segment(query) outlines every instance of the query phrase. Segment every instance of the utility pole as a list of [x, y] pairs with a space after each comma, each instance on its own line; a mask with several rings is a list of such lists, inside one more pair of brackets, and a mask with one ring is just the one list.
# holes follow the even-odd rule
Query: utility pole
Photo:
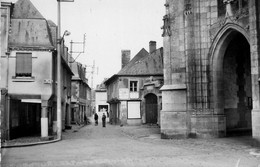
[[58, 6], [57, 12], [58, 10], [58, 18], [57, 16], [58, 22], [58, 32], [57, 49], [57, 135], [58, 139], [61, 139], [62, 123], [61, 118], [62, 120], [61, 103], [61, 47], [61, 38], [61, 11], [60, 2], [61, 1], [57, 0], [58, 3], [57, 8]]
[[[93, 86], [94, 81], [93, 83], [94, 79], [94, 75], [97, 74], [98, 74], [98, 67], [95, 66], [95, 59], [93, 62], [93, 65], [86, 65], [86, 67], [90, 68], [90, 71], [86, 71], [86, 73], [90, 73], [91, 81], [91, 87], [90, 98], [92, 109], [93, 109], [95, 105], [93, 103], [94, 101], [92, 91], [93, 93], [94, 87], [93, 89], [94, 84]], [[88, 75], [87, 79], [89, 77]]]
[[61, 2], [74, 2], [74, 0], [57, 0], [57, 36], [57, 138], [61, 140], [62, 124], [62, 119], [61, 102], [61, 42], [65, 34], [64, 32], [63, 37], [61, 37]]
[[86, 71], [86, 73], [90, 73], [91, 81], [91, 88], [93, 89], [94, 84], [93, 86], [94, 76], [95, 74], [98, 75], [98, 67], [95, 67], [95, 60], [93, 61], [93, 65], [87, 65], [85, 66], [90, 68], [90, 71]]

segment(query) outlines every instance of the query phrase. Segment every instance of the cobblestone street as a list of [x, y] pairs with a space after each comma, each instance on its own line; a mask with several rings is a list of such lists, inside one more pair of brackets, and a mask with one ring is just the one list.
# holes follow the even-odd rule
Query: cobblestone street
[[64, 166], [69, 167], [73, 166], [77, 167], [86, 166], [95, 167], [99, 166], [106, 167], [129, 167], [146, 166], [155, 167], [159, 166], [194, 167], [238, 167], [259, 167], [260, 163], [260, 159], [259, 154], [255, 154], [257, 150], [251, 144], [251, 139], [246, 137], [238, 138], [233, 138], [211, 139], [204, 140], [200, 139], [174, 140], [164, 140], [160, 139], [159, 128], [155, 126], [149, 126], [145, 125], [138, 127], [121, 127], [108, 124], [106, 128], [101, 127], [101, 123], [97, 127], [92, 124], [77, 130], [67, 131], [63, 133], [63, 140], [59, 142], [49, 144], [32, 146], [28, 147], [10, 148], [3, 149], [2, 167], [42, 167], [46, 166], [57, 167]]

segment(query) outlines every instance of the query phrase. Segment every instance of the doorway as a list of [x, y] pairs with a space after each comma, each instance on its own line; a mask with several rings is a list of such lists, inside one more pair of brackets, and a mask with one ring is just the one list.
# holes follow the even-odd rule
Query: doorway
[[237, 32], [230, 37], [232, 38], [227, 45], [223, 60], [223, 90], [223, 101], [224, 113], [226, 117], [226, 128], [227, 136], [248, 135], [252, 134], [251, 112], [252, 108], [252, 89], [251, 74], [250, 51], [250, 47], [248, 42], [246, 38], [240, 33]]
[[158, 118], [158, 107], [157, 96], [151, 93], [145, 96], [145, 109], [146, 115], [145, 113], [146, 117], [146, 123], [153, 124], [157, 124]]

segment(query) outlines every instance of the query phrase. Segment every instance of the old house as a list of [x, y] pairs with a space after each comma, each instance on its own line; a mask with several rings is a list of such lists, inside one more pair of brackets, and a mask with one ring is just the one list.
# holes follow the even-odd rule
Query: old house
[[259, 63], [259, 45], [260, 35], [259, 22], [260, 8], [258, 0], [212, 0], [208, 1], [200, 0], [195, 1], [187, 0], [166, 0], [165, 6], [166, 10], [166, 14], [163, 19], [164, 21], [163, 31], [164, 43], [164, 85], [161, 89], [162, 93], [161, 128], [161, 132], [162, 138], [188, 137], [219, 137], [231, 135], [247, 134], [251, 135], [256, 139], [260, 139], [260, 122]]
[[130, 61], [130, 50], [122, 50], [122, 68], [119, 72], [108, 79], [105, 83], [107, 87], [107, 92], [108, 96], [107, 100], [110, 105], [110, 118], [114, 124], [131, 125], [139, 125], [143, 123], [149, 123], [160, 124], [159, 118], [160, 118], [159, 113], [161, 106], [161, 94], [160, 90], [159, 90], [163, 83], [163, 48], [156, 49], [156, 42], [152, 40], [149, 44], [149, 54], [145, 49], [141, 49]]
[[[5, 42], [4, 50], [1, 53], [1, 87], [2, 103], [4, 107], [2, 119], [2, 136], [4, 140], [12, 139], [23, 136], [34, 135], [38, 135], [47, 139], [50, 135], [54, 135], [57, 129], [56, 92], [57, 90], [56, 85], [57, 77], [56, 60], [57, 54], [56, 50], [57, 26], [50, 21], [47, 21], [29, 0], [19, 0], [8, 9], [3, 20], [5, 23], [3, 34], [1, 34], [1, 40]], [[64, 39], [62, 45], [62, 66], [61, 70], [62, 96], [63, 129], [65, 126], [65, 117], [69, 108], [71, 87], [71, 79], [72, 73], [68, 65], [68, 49], [64, 45]], [[10, 21], [10, 27], [8, 24]]]
[[86, 69], [81, 63], [73, 61], [71, 64], [72, 72], [73, 70], [74, 76], [72, 77], [71, 88], [71, 123], [73, 123], [82, 124], [84, 121], [84, 117], [88, 116], [90, 111], [90, 105], [89, 101], [91, 101], [86, 97], [89, 95], [90, 89], [85, 75], [86, 73]]
[[[95, 90], [95, 111], [98, 115], [100, 119], [102, 117], [103, 113], [107, 116], [109, 116], [110, 108], [109, 104], [107, 102], [107, 90], [105, 85], [103, 81], [101, 84], [97, 85], [96, 89]], [[106, 81], [106, 80], [107, 79], [103, 80]]]

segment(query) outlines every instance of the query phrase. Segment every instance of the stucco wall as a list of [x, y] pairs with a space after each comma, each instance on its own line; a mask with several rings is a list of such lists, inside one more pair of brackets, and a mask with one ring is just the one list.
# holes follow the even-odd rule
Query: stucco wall
[[[45, 95], [50, 97], [52, 93], [53, 76], [52, 75], [53, 71], [52, 66], [52, 52], [44, 51], [32, 51], [32, 76], [35, 77], [28, 81], [26, 78], [17, 78], [15, 77], [16, 61], [16, 54], [18, 51], [12, 51], [10, 55], [9, 62], [9, 78], [8, 76], [9, 82], [9, 93], [12, 94], [20, 94], [41, 95]], [[31, 51], [19, 51], [20, 52], [24, 52], [28, 53]]]

